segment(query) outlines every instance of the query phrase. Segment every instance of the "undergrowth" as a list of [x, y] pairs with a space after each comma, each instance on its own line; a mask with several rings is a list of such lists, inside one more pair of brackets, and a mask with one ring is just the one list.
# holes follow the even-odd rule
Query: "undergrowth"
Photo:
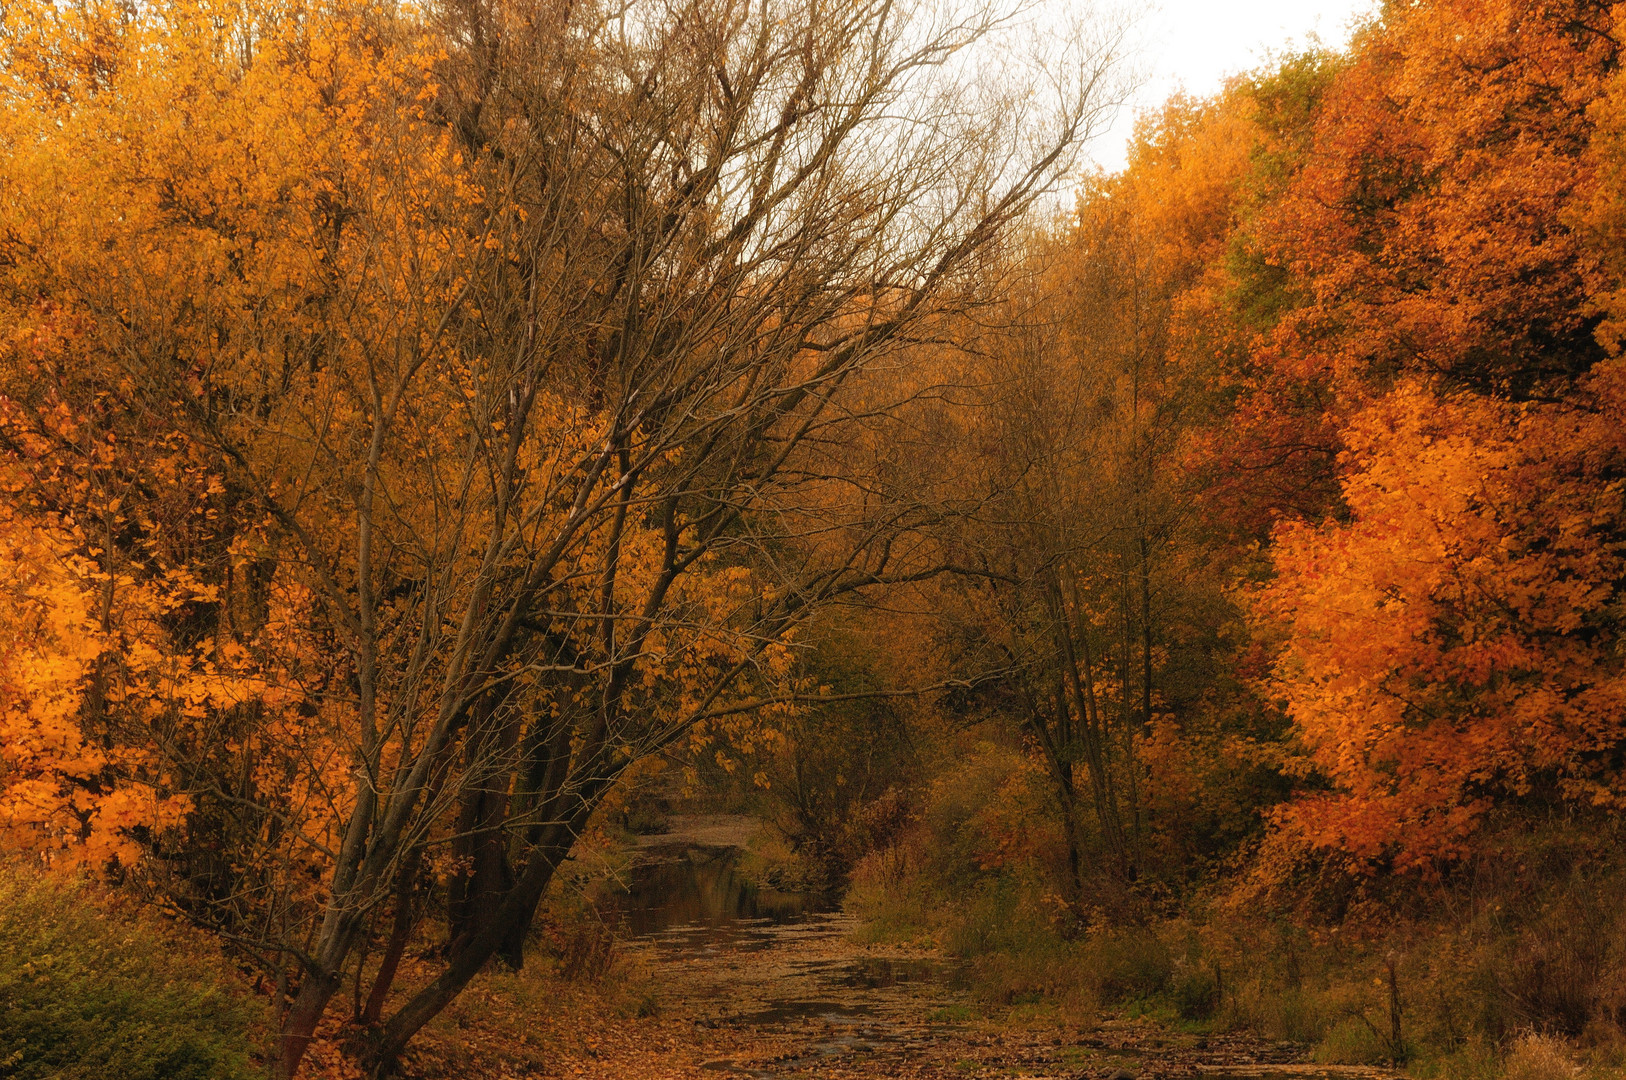
[[14, 866], [0, 867], [0, 1077], [16, 1080], [228, 1080], [261, 1076], [250, 1055], [264, 1037], [268, 1020], [263, 1004], [234, 985], [235, 975], [223, 961], [153, 917], [127, 913], [107, 903], [88, 885], [53, 882]]
[[1433, 883], [1413, 882], [1379, 897], [1352, 894], [1336, 917], [1240, 904], [1217, 890], [1186, 901], [1179, 916], [1153, 914], [1137, 923], [1068, 922], [1043, 875], [1026, 865], [948, 872], [921, 837], [914, 851], [862, 864], [848, 900], [870, 940], [930, 943], [963, 960], [967, 986], [991, 1016], [1041, 1007], [1083, 1018], [1095, 1015], [1147, 1016], [1179, 1029], [1200, 1033], [1239, 1032], [1299, 1045], [1304, 1056], [1328, 1065], [1398, 1065], [1426, 1080], [1602, 1080], [1626, 1077], [1626, 863], [1609, 840], [1549, 829], [1538, 839], [1509, 840]]

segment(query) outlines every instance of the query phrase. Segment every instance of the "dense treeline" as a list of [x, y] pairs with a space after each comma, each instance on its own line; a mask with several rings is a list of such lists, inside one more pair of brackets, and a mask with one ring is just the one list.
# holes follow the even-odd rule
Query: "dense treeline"
[[1087, 201], [1070, 250], [1087, 266], [1104, 247], [1096, 220], [1121, 214], [1132, 245], [1168, 253], [1151, 278], [1152, 345], [1185, 435], [1164, 466], [1185, 474], [1204, 560], [1236, 570], [1230, 593], [1250, 625], [1251, 658], [1234, 666], [1265, 706], [1279, 708], [1292, 725], [1285, 764], [1304, 790], [1275, 812], [1276, 844], [1335, 853], [1371, 867], [1437, 869], [1462, 854], [1487, 816], [1507, 807], [1613, 809], [1621, 799], [1622, 700], [1618, 651], [1620, 375], [1613, 335], [1612, 225], [1619, 207], [1615, 21], [1605, 5], [1430, 4], [1393, 7], [1343, 55], [1303, 55], [1209, 102], [1176, 107], [1148, 129], [1131, 168]]
[[[959, 676], [969, 687], [914, 708], [929, 753], [911, 777], [915, 825], [889, 835], [858, 867], [858, 904], [891, 933], [923, 933], [986, 960], [997, 992], [1052, 997], [1083, 981], [1112, 998], [1164, 993], [1189, 1017], [1225, 1016], [1366, 1061], [1405, 1055], [1351, 1006], [1394, 948], [1407, 954], [1419, 1053], [1460, 1053], [1470, 1040], [1552, 1030], [1618, 1045], [1626, 935], [1620, 914], [1619, 812], [1626, 785], [1622, 623], [1625, 378], [1620, 359], [1621, 85], [1618, 14], [1607, 5], [1442, 2], [1390, 5], [1342, 51], [1294, 54], [1204, 100], [1178, 99], [1143, 122], [1124, 172], [1086, 181], [1074, 212], [1023, 250], [1025, 277], [998, 318], [960, 336], [977, 354], [972, 401], [932, 451], [961, 482], [964, 501], [939, 538], [979, 574], [932, 581], [885, 623], [866, 671]], [[1330, 927], [1369, 944], [1306, 1002], [1300, 970]]]
[[1266, 876], [1313, 857], [1359, 872], [1446, 870], [1499, 811], [1609, 812], [1621, 801], [1626, 730], [1619, 652], [1621, 389], [1615, 332], [1620, 185], [1615, 19], [1608, 7], [1474, 4], [1392, 6], [1342, 54], [1308, 53], [1235, 83], [1212, 101], [1179, 100], [1144, 122], [1125, 171], [1087, 182], [1072, 219], [1030, 245], [1025, 282], [994, 330], [975, 333], [979, 401], [956, 415], [948, 464], [967, 497], [938, 540], [980, 573], [932, 584], [931, 605], [951, 615], [951, 629], [926, 628], [943, 664], [974, 683], [950, 711], [1011, 719], [1054, 784], [1064, 828], [1087, 823], [1118, 878], [1190, 871], [1195, 850], [1234, 851], [1251, 818], [1269, 821]]
[[[1260, 753], [1293, 783], [1256, 793], [1271, 822], [1270, 858], [1335, 857], [1351, 869], [1444, 871], [1500, 809], [1611, 811], [1622, 798], [1623, 703], [1619, 646], [1621, 399], [1613, 270], [1620, 207], [1616, 23], [1604, 5], [1425, 4], [1392, 7], [1343, 54], [1305, 54], [1233, 85], [1215, 100], [1177, 102], [1144, 125], [1127, 170], [1088, 186], [1073, 223], [1044, 244], [1041, 295], [1021, 313], [1015, 378], [994, 371], [997, 452], [1017, 458], [990, 471], [989, 492], [1049, 484], [997, 519], [1041, 525], [1022, 545], [1036, 569], [1020, 578], [1052, 593], [1026, 626], [1049, 622], [1053, 645], [1035, 647], [1028, 730], [1048, 747], [1046, 724], [1072, 724], [1098, 827], [1120, 860], [1124, 822], [1142, 815], [1135, 796], [1209, 803], [1180, 776], [1184, 762]], [[1123, 724], [1123, 776], [1095, 779]], [[1207, 748], [1206, 731], [1244, 741], [1254, 750]]]
[[[1237, 986], [1303, 988], [1300, 945], [1377, 933], [1462, 903], [1440, 953], [1433, 1031], [1446, 1049], [1531, 1028], [1592, 1035], [1626, 1020], [1626, 924], [1602, 897], [1622, 874], [1617, 820], [1626, 791], [1626, 374], [1625, 370], [1626, 96], [1617, 12], [1603, 3], [1446, 0], [1387, 5], [1344, 52], [1309, 51], [1144, 119], [1123, 172], [1086, 177], [1067, 215], [1038, 214], [1115, 98], [1116, 30], [1086, 27], [1035, 77], [1061, 93], [1047, 104], [976, 64], [1015, 25], [989, 9], [655, 0], [641, 4], [139, 5], [21, 4], [0, 18], [0, 582], [0, 825], [20, 859], [100, 878], [218, 936], [274, 1000], [278, 1075], [293, 1076], [319, 1026], [345, 1028], [350, 1054], [381, 1070], [484, 968], [523, 964], [556, 872], [587, 830], [680, 772], [770, 810], [813, 887], [853, 893], [875, 927], [1009, 960], [1041, 941], [1049, 958], [1009, 992], [1051, 994], [1087, 969], [1097, 996], [1171, 996], [1188, 1020], [1266, 1024]], [[1286, 957], [1259, 961], [1236, 942], [1240, 916], [1276, 915]], [[1288, 1037], [1349, 1041], [1356, 1012], [1331, 1012]], [[400, 978], [409, 946], [430, 966]]]

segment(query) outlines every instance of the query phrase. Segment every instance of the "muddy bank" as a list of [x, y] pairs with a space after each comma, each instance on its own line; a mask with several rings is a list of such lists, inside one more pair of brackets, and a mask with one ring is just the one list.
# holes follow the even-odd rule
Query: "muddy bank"
[[746, 815], [718, 814], [699, 815], [673, 815], [666, 819], [666, 829], [660, 832], [638, 837], [639, 849], [657, 849], [665, 847], [682, 846], [715, 849], [745, 849], [764, 824], [759, 819]]
[[1064, 1080], [1155, 1080], [1206, 1076], [1231, 1080], [1341, 1080], [1385, 1076], [1383, 1070], [1329, 1067], [1301, 1063], [1305, 1048], [1239, 1036], [1202, 1036], [1173, 1032], [1151, 1022], [1111, 1019], [1089, 1026], [1028, 1017], [1014, 1022], [984, 1015], [957, 979], [958, 964], [931, 953], [855, 943], [856, 919], [845, 914], [811, 914], [795, 922], [740, 925], [726, 941], [706, 928], [678, 926], [628, 942], [658, 976], [664, 1015], [690, 1022], [702, 1072], [767, 1080], [934, 1080], [1015, 1076]]
[[1075, 1080], [1381, 1080], [1384, 1070], [1317, 1066], [1305, 1063], [1306, 1047], [1237, 1035], [1200, 1035], [1175, 1031], [1148, 1020], [1106, 1017], [1097, 1023], [1035, 1008], [1001, 1009], [973, 999], [961, 963], [926, 949], [861, 943], [855, 916], [814, 910], [754, 885], [737, 863], [757, 824], [747, 817], [675, 818], [670, 832], [642, 839], [631, 862], [620, 862], [620, 931], [609, 970], [602, 978], [573, 981], [540, 968], [484, 974], [414, 1045], [405, 1075], [423, 1080], [512, 1080], [536, 1077], [612, 1080], [989, 1080], [995, 1077]]

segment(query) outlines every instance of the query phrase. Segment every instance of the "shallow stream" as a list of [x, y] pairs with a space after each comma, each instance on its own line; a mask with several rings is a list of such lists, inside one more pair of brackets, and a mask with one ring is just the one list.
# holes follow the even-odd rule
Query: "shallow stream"
[[804, 895], [759, 886], [740, 871], [742, 848], [757, 824], [749, 819], [713, 817], [677, 821], [668, 836], [646, 838], [623, 886], [602, 899], [602, 910], [620, 926], [618, 947], [641, 958], [655, 976], [663, 1015], [688, 1018], [706, 1054], [697, 1063], [704, 1072], [771, 1080], [963, 1080], [975, 1077], [1024, 1077], [1075, 1080], [1386, 1080], [1384, 1070], [1301, 1064], [1304, 1048], [1218, 1032], [1205, 1037], [1171, 1031], [1144, 1019], [1121, 1018], [1081, 1024], [1061, 1018], [999, 1019], [967, 992], [967, 964], [922, 950], [857, 942], [858, 919], [846, 913], [817, 911]]
[[803, 919], [813, 907], [804, 895], [760, 886], [739, 872], [739, 849], [697, 845], [677, 840], [644, 845], [630, 871], [625, 890], [616, 890], [605, 898], [600, 907], [620, 925], [622, 934], [638, 938], [682, 927], [698, 938], [710, 934], [732, 939], [743, 926], [788, 924]]

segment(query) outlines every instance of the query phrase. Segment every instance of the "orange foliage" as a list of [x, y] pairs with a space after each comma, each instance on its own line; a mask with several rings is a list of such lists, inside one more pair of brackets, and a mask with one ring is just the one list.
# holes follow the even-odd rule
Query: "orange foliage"
[[0, 472], [11, 500], [5, 517], [7, 593], [0, 610], [7, 684], [0, 796], [10, 825], [4, 837], [64, 865], [132, 865], [142, 850], [169, 849], [167, 832], [193, 818], [222, 768], [252, 791], [272, 793], [281, 815], [257, 825], [277, 850], [215, 852], [239, 876], [255, 859], [308, 861], [333, 839], [331, 809], [347, 765], [335, 736], [346, 710], [314, 707], [307, 692], [333, 666], [310, 623], [310, 598], [293, 573], [275, 571], [262, 513], [247, 509], [248, 493], [226, 485], [227, 463], [195, 434], [196, 401], [167, 400], [146, 378], [164, 349], [190, 363], [195, 391], [243, 325], [306, 302], [326, 273], [313, 239], [321, 219], [310, 210], [331, 192], [338, 135], [355, 133], [357, 117], [341, 120], [375, 73], [360, 55], [341, 58], [302, 37], [315, 24], [251, 25], [201, 4], [164, 5], [133, 15], [111, 6], [42, 4], [8, 13], [3, 32], [0, 231], [7, 245], [0, 310]]
[[1621, 371], [1594, 339], [1610, 263], [1594, 234], [1609, 231], [1610, 155], [1592, 144], [1612, 127], [1606, 91], [1618, 50], [1607, 8], [1581, 0], [1543, 9], [1495, 0], [1442, 0], [1388, 11], [1329, 80], [1294, 178], [1248, 225], [1255, 252], [1287, 275], [1298, 295], [1260, 338], [1254, 356], [1277, 377], [1315, 389], [1323, 422], [1336, 426], [1342, 511], [1320, 524], [1290, 519], [1274, 530], [1274, 580], [1255, 594], [1257, 615], [1285, 637], [1268, 691], [1285, 702], [1306, 755], [1300, 768], [1332, 780], [1334, 792], [1304, 796], [1277, 817], [1302, 842], [1412, 866], [1457, 853], [1488, 809], [1522, 799], [1614, 806], [1621, 795], [1622, 689], [1615, 648], [1620, 557]]
[[[1504, 0], [1431, 0], [1387, 7], [1344, 54], [1307, 53], [1233, 84], [1209, 102], [1176, 102], [1142, 134], [1127, 171], [1090, 191], [1084, 217], [1132, 217], [1167, 306], [1145, 338], [1170, 359], [1187, 453], [1181, 466], [1203, 512], [1208, 559], [1264, 584], [1240, 589], [1252, 605], [1256, 645], [1276, 652], [1266, 677], [1234, 655], [1235, 674], [1286, 708], [1299, 754], [1293, 773], [1311, 788], [1273, 817], [1297, 843], [1415, 866], [1459, 852], [1489, 809], [1521, 802], [1616, 806], [1623, 790], [1617, 585], [1621, 576], [1621, 370], [1608, 356], [1620, 345], [1626, 226], [1626, 83], [1618, 73], [1618, 14], [1593, 0], [1535, 6]], [[1147, 732], [1148, 799], [1173, 794], [1224, 751], [1169, 723]]]
[[1256, 249], [1269, 264], [1286, 270], [1304, 299], [1261, 340], [1260, 361], [1300, 379], [1327, 384], [1346, 394], [1405, 372], [1440, 374], [1474, 388], [1529, 393], [1564, 384], [1600, 357], [1583, 301], [1597, 281], [1598, 258], [1564, 222], [1564, 210], [1588, 176], [1585, 154], [1592, 126], [1587, 112], [1618, 52], [1606, 6], [1589, 0], [1534, 6], [1510, 0], [1436, 0], [1387, 10], [1383, 23], [1365, 33], [1321, 100], [1302, 166], [1281, 196], [1262, 209], [1249, 230]]
[[1616, 614], [1626, 563], [1619, 471], [1626, 462], [1626, 368], [1613, 360], [1588, 379], [1586, 405], [1520, 405], [1460, 393], [1443, 395], [1411, 381], [1354, 418], [1348, 429], [1343, 496], [1351, 511], [1348, 522], [1286, 523], [1275, 534], [1276, 579], [1255, 594], [1259, 615], [1284, 627], [1285, 643], [1268, 690], [1284, 699], [1306, 750], [1304, 766], [1329, 776], [1338, 792], [1301, 799], [1281, 814], [1281, 821], [1313, 845], [1339, 847], [1369, 859], [1393, 851], [1402, 866], [1456, 851], [1478, 817], [1502, 798], [1541, 794], [1603, 806], [1622, 805], [1626, 782], [1616, 750], [1626, 738], [1626, 674], [1619, 659]]
[[[200, 767], [209, 757], [233, 757], [259, 789], [277, 791], [290, 807], [312, 798], [306, 764], [335, 756], [313, 741], [289, 665], [308, 669], [318, 650], [305, 628], [309, 604], [302, 590], [284, 578], [267, 580], [253, 626], [245, 625], [241, 582], [252, 573], [250, 551], [263, 539], [250, 523], [225, 521], [221, 481], [207, 470], [196, 447], [177, 431], [147, 434], [115, 422], [92, 387], [81, 342], [60, 333], [62, 320], [47, 320], [18, 338], [6, 357], [41, 391], [33, 400], [0, 399], [0, 437], [9, 451], [0, 463], [8, 501], [0, 517], [0, 817], [0, 838], [58, 867], [130, 867], [196, 810]], [[319, 819], [294, 814], [285, 841], [330, 842]], [[99, 416], [76, 414], [73, 405], [88, 401]]]

